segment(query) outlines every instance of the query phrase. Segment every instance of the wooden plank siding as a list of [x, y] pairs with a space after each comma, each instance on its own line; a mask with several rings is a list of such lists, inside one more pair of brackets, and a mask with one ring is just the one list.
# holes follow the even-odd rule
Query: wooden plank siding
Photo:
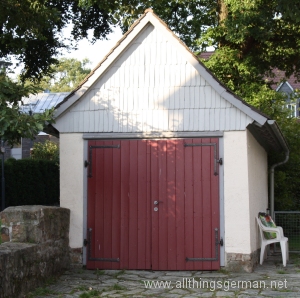
[[87, 91], [85, 95], [69, 109], [63, 117], [57, 119], [57, 127], [60, 132], [140, 132], [163, 131], [207, 131], [244, 130], [247, 125], [253, 122], [251, 118], [232, 105], [213, 89], [201, 75], [184, 57], [178, 47], [173, 46], [170, 40], [166, 39], [158, 28], [148, 25], [91, 88]]

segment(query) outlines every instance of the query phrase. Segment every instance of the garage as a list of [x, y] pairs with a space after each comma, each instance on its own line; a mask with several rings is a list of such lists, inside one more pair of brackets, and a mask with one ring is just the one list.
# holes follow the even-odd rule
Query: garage
[[260, 245], [255, 218], [258, 212], [265, 211], [268, 206], [268, 153], [272, 150], [280, 152], [286, 151], [287, 145], [276, 122], [241, 99], [219, 82], [213, 75], [152, 10], [147, 10], [79, 86], [72, 91], [56, 108], [56, 122], [52, 125], [60, 134], [60, 205], [71, 210], [70, 237], [71, 258], [73, 262], [85, 265], [91, 269], [211, 270], [217, 270], [225, 266], [228, 270], [251, 271], [258, 260]]
[[88, 198], [88, 258], [87, 267], [91, 269], [142, 269], [165, 270], [218, 270], [220, 265], [219, 256], [219, 176], [218, 139], [204, 138], [197, 139], [147, 140], [89, 141]]

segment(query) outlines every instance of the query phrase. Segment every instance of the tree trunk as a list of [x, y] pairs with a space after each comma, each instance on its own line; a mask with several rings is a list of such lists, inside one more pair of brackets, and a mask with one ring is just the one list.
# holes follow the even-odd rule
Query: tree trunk
[[228, 14], [228, 10], [226, 4], [225, 5], [224, 0], [218, 0], [218, 21], [220, 25], [225, 19], [226, 19]]

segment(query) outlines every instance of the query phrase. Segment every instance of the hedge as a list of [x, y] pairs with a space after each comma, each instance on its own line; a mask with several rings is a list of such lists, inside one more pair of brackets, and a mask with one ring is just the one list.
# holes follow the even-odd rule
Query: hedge
[[[5, 177], [5, 207], [25, 205], [59, 205], [59, 167], [55, 161], [42, 160], [24, 159], [19, 160], [9, 159], [5, 163], [4, 167]], [[0, 165], [0, 179], [2, 174], [1, 163]], [[1, 180], [0, 181], [0, 190], [1, 188]], [[1, 199], [2, 190], [0, 196]]]

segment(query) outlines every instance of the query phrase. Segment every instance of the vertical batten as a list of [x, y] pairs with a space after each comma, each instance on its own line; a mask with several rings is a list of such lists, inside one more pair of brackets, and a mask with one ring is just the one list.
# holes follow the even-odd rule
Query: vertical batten
[[253, 120], [235, 107], [216, 92], [190, 63], [174, 44], [164, 37], [162, 33], [150, 24], [115, 61], [84, 96], [70, 108], [71, 115], [67, 113], [62, 122], [57, 125], [62, 132], [80, 131], [85, 132], [112, 132], [191, 131], [238, 130], [243, 130]]

